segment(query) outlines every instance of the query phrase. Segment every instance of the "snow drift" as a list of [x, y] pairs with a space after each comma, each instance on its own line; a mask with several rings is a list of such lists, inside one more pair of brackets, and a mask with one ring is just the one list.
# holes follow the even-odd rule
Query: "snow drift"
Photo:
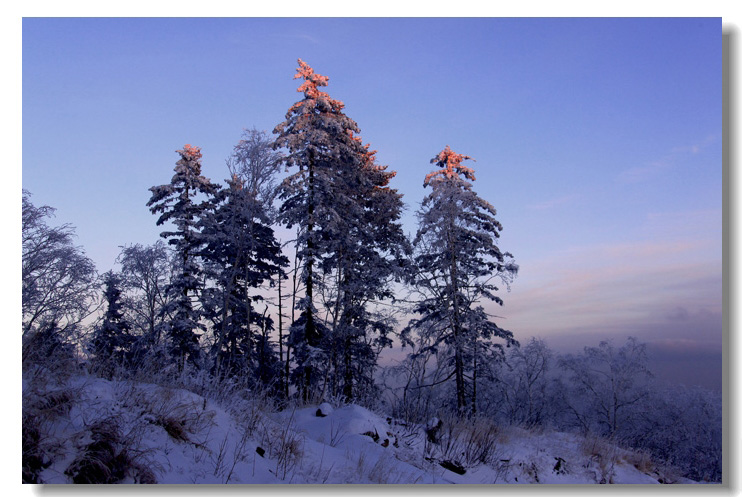
[[443, 484], [542, 483], [579, 484], [614, 483], [693, 483], [674, 475], [670, 469], [657, 467], [646, 455], [618, 448], [604, 440], [557, 432], [499, 428], [487, 422], [444, 420], [436, 437], [431, 437], [425, 426], [402, 423], [356, 405], [293, 408], [274, 413], [245, 399], [232, 401], [228, 408], [210, 399], [185, 390], [127, 381], [111, 381], [80, 375], [54, 385], [43, 384], [24, 378], [24, 417], [23, 446], [24, 481], [42, 483], [239, 483], [259, 484], [282, 483], [346, 483]]

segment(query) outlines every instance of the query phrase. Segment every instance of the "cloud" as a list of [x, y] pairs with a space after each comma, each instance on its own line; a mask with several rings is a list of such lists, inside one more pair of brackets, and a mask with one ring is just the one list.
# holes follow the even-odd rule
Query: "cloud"
[[712, 135], [708, 135], [707, 137], [699, 142], [687, 146], [683, 146], [672, 148], [671, 152], [675, 154], [696, 154], [700, 152], [717, 141], [716, 136]]
[[296, 38], [303, 41], [307, 41], [314, 44], [320, 44], [320, 41], [316, 38], [308, 34], [304, 33], [298, 33], [294, 35], [293, 34], [294, 38]]
[[718, 249], [721, 249], [722, 229], [722, 209], [707, 209], [705, 210], [662, 212], [651, 212], [646, 215], [645, 223], [642, 227], [642, 235], [650, 236], [655, 239], [660, 238], [679, 240], [687, 240], [690, 235], [695, 240], [715, 240]]
[[294, 42], [299, 41], [304, 42], [308, 42], [315, 45], [319, 45], [321, 43], [319, 39], [309, 34], [300, 32], [292, 32], [290, 33], [274, 33], [270, 35], [272, 38], [284, 41]]
[[651, 179], [663, 173], [664, 171], [672, 169], [679, 160], [690, 155], [695, 155], [699, 153], [709, 146], [717, 141], [716, 136], [710, 135], [704, 139], [696, 143], [690, 145], [675, 147], [662, 157], [656, 160], [650, 161], [641, 166], [637, 166], [626, 169], [620, 173], [617, 178], [618, 182], [625, 184], [631, 184], [643, 182]]
[[645, 181], [658, 174], [665, 169], [669, 168], [670, 166], [669, 158], [667, 157], [657, 161], [649, 162], [644, 166], [640, 166], [630, 168], [621, 172], [618, 178], [619, 182], [626, 184], [638, 183]]
[[[631, 335], [651, 346], [651, 369], [664, 380], [720, 388], [721, 377], [722, 311], [722, 268], [719, 232], [696, 230], [697, 237], [688, 237], [689, 227], [697, 223], [712, 224], [720, 215], [715, 210], [655, 214], [647, 222], [647, 229], [662, 237], [646, 241], [627, 241], [573, 247], [536, 260], [519, 260], [521, 269], [509, 292], [498, 292], [505, 304], [483, 303], [498, 325], [513, 332], [516, 339], [524, 343], [532, 336], [543, 338], [557, 353], [578, 352], [586, 346], [596, 346], [601, 340], [612, 339], [618, 347]], [[397, 348], [389, 353], [388, 358], [399, 359], [408, 351]]]
[[675, 308], [667, 312], [666, 316], [668, 320], [675, 321], [679, 321], [681, 322], [689, 320], [689, 313], [687, 309], [683, 307], [677, 306]]
[[663, 242], [625, 243], [574, 249], [534, 265], [522, 265], [522, 271], [509, 294], [503, 296], [506, 306], [491, 311], [507, 317], [498, 324], [520, 335], [548, 337], [584, 334], [597, 337], [612, 335], [616, 336], [641, 335], [643, 339], [699, 339], [721, 343], [722, 263], [697, 256], [705, 247], [704, 241], [688, 241], [683, 243]]

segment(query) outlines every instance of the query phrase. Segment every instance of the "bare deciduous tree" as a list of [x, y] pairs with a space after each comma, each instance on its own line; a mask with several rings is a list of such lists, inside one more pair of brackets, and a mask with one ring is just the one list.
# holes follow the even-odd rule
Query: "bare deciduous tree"
[[23, 190], [22, 223], [22, 331], [24, 336], [42, 327], [55, 327], [61, 335], [72, 330], [95, 310], [99, 298], [98, 294], [99, 282], [94, 264], [85, 254], [82, 248], [73, 244], [75, 229], [69, 224], [53, 227], [47, 224], [48, 218], [52, 217], [55, 209], [47, 206], [35, 207], [30, 200], [30, 192]]

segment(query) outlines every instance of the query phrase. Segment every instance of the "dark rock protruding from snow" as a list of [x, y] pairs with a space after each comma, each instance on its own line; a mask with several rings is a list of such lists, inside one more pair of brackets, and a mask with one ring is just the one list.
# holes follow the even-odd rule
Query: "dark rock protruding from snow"
[[442, 467], [457, 474], [462, 475], [466, 473], [466, 469], [462, 465], [450, 460], [445, 460], [439, 463]]
[[378, 442], [379, 438], [380, 438], [377, 432], [368, 431], [363, 433], [364, 436], [367, 436], [373, 439], [374, 442]]

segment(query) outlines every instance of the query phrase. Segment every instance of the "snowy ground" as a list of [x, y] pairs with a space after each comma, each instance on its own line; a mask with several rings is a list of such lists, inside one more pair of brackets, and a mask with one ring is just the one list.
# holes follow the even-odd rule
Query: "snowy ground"
[[24, 381], [24, 402], [34, 417], [27, 422], [37, 428], [40, 436], [33, 450], [45, 467], [37, 474], [43, 483], [69, 483], [87, 478], [109, 478], [124, 483], [288, 483], [493, 484], [693, 483], [656, 466], [645, 456], [618, 448], [602, 440], [561, 433], [460, 425], [455, 429], [443, 425], [441, 442], [431, 444], [422, 426], [402, 424], [356, 405], [336, 406], [322, 405], [319, 411], [317, 406], [271, 413], [245, 399], [229, 404], [228, 409], [191, 392], [142, 383], [114, 382], [88, 377], [77, 377], [53, 388], [33, 386]]

